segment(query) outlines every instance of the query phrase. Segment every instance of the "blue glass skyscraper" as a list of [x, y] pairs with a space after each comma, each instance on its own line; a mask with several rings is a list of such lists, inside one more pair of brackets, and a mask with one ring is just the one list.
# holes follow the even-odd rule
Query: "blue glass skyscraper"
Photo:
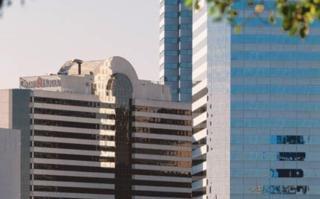
[[[281, 24], [272, 25], [268, 24], [266, 13], [259, 17], [247, 18], [256, 14], [248, 8], [246, 0], [239, 0], [233, 5], [240, 11], [238, 20], [245, 21], [242, 32], [238, 34], [234, 33], [229, 24], [224, 22], [212, 23], [204, 1], [200, 3], [200, 9], [193, 12], [193, 97], [192, 101], [193, 121], [193, 167], [192, 171], [193, 179], [193, 198], [210, 199], [313, 199], [320, 198], [320, 67], [320, 27], [318, 23], [313, 25], [309, 36], [305, 39], [289, 36], [281, 30]], [[274, 1], [264, 1], [266, 10], [275, 8]]]
[[192, 77], [192, 11], [184, 6], [183, 0], [160, 0], [160, 81], [171, 88], [172, 99], [176, 101], [191, 102]]

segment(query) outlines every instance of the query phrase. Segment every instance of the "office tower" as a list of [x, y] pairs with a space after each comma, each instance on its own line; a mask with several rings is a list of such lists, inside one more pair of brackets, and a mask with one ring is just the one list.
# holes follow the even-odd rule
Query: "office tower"
[[183, 0], [160, 0], [160, 71], [160, 78], [161, 82], [170, 87], [173, 101], [191, 102], [192, 74], [192, 11], [184, 6]]
[[[240, 10], [239, 20], [244, 20], [243, 29], [240, 34], [234, 33], [229, 25], [223, 22], [212, 23], [207, 11], [207, 5], [202, 1], [199, 9], [194, 11], [193, 20], [193, 102], [192, 106], [193, 116], [194, 141], [193, 158], [193, 198], [226, 199], [258, 199], [273, 198], [289, 199], [320, 198], [319, 185], [319, 130], [320, 126], [319, 115], [320, 84], [319, 80], [320, 68], [320, 33], [319, 24], [314, 24], [308, 38], [304, 39], [289, 36], [281, 30], [280, 24], [269, 25], [265, 17], [247, 17], [255, 14], [244, 10], [248, 6], [246, 1], [235, 1], [234, 7]], [[274, 1], [264, 1], [265, 9], [274, 8]]]
[[131, 64], [121, 57], [113, 57], [105, 60], [91, 61], [72, 60], [65, 63], [56, 74], [44, 76], [26, 77], [20, 78], [20, 89], [6, 90], [0, 92], [7, 103], [3, 103], [0, 107], [8, 107], [6, 118], [11, 119], [7, 123], [15, 122], [20, 124], [19, 128], [23, 133], [24, 151], [30, 159], [24, 161], [29, 169], [30, 180], [26, 187], [31, 199], [56, 198], [73, 198], [86, 199], [115, 198], [119, 199], [136, 198], [191, 198], [191, 134], [192, 134], [190, 105], [186, 103], [171, 102], [170, 90], [166, 86], [139, 79]]
[[4, 129], [0, 128], [0, 163], [1, 161], [0, 170], [0, 184], [1, 184], [0, 188], [1, 198], [21, 198], [21, 181], [20, 156], [21, 152], [20, 143], [20, 131], [11, 129]]

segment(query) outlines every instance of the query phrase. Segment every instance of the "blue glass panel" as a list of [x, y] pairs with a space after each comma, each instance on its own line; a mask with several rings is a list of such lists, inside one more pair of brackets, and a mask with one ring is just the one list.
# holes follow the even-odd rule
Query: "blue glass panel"
[[[295, 59], [314, 61], [320, 61], [320, 52], [299, 52], [295, 51], [289, 52], [291, 51], [285, 52], [274, 52], [270, 51], [266, 52], [255, 51], [245, 52], [240, 51], [238, 52], [232, 53], [231, 58], [233, 60], [258, 60], [260, 61], [265, 60], [269, 61], [280, 60], [284, 61], [286, 60], [290, 61], [291, 60], [297, 60]], [[319, 40], [320, 42], [320, 37]]]
[[312, 112], [316, 111], [320, 111], [320, 103], [312, 102], [305, 103], [297, 102], [245, 102], [247, 103], [239, 102], [232, 102], [231, 105], [231, 109], [234, 110], [257, 110], [284, 111], [312, 111]]
[[278, 94], [320, 94], [320, 85], [312, 85], [300, 86], [302, 85], [296, 86], [289, 86], [285, 85], [281, 86], [277, 85], [271, 85], [267, 84], [269, 85], [232, 85], [231, 92], [233, 94], [237, 94], [241, 93], [243, 94], [247, 93], [256, 94], [263, 94], [267, 93]]
[[259, 128], [263, 127], [268, 128], [320, 128], [320, 121], [316, 119], [295, 119], [275, 118], [271, 118], [273, 119], [267, 118], [260, 119], [253, 118], [247, 119], [245, 120], [232, 118], [231, 123], [231, 127], [234, 128]]
[[260, 44], [264, 43], [273, 44], [302, 44], [302, 42], [305, 44], [319, 44], [320, 42], [320, 37], [318, 36], [313, 35], [309, 35], [306, 39], [302, 40], [300, 38], [294, 37], [289, 37], [286, 35], [265, 35], [261, 34], [255, 35], [250, 35], [236, 34], [231, 37], [231, 42], [234, 43], [250, 43], [255, 44], [253, 43]]
[[293, 68], [295, 67], [285, 68], [278, 67], [274, 68], [262, 67], [242, 68], [238, 67], [234, 67], [231, 69], [231, 73], [232, 77], [283, 77], [292, 78], [297, 77], [302, 78], [319, 77], [320, 75], [320, 68], [306, 68], [308, 67], [301, 68]]

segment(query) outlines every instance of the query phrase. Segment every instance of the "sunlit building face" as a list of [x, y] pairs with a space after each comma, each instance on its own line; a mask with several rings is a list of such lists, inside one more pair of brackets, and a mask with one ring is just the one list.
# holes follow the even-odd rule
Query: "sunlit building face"
[[[240, 34], [234, 33], [229, 24], [222, 22], [213, 24], [209, 17], [206, 6], [194, 12], [193, 31], [193, 131], [194, 148], [193, 153], [193, 198], [226, 199], [250, 199], [279, 198], [283, 199], [296, 198], [319, 198], [319, 171], [318, 158], [319, 138], [320, 134], [319, 109], [320, 84], [319, 80], [320, 68], [320, 55], [319, 24], [314, 23], [310, 37], [303, 40], [289, 36], [282, 32], [279, 23], [273, 26], [269, 25], [263, 17], [249, 17], [253, 13], [247, 9], [247, 1], [237, 1], [233, 6], [240, 11], [239, 20], [243, 22], [243, 29]], [[270, 9], [274, 7], [274, 1], [264, 1], [264, 9]]]
[[22, 198], [42, 199], [47, 198], [88, 198], [92, 199], [163, 198], [191, 198], [191, 169], [192, 161], [191, 157], [192, 133], [190, 104], [171, 101], [170, 89], [166, 86], [139, 79], [132, 65], [126, 60], [120, 57], [113, 57], [109, 59], [94, 61], [82, 61], [81, 70], [71, 61], [64, 64], [57, 75], [50, 75], [38, 77], [24, 77], [20, 79], [22, 89], [0, 90], [0, 95], [4, 100], [0, 102], [0, 115], [8, 124], [5, 128], [12, 128], [21, 130], [21, 160], [22, 164], [21, 175]]

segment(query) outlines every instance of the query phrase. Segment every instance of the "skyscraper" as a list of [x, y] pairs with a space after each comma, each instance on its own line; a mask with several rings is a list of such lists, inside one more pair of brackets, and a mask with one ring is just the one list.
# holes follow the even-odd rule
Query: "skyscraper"
[[[247, 0], [235, 1], [234, 7], [240, 10], [239, 20], [244, 20], [243, 31], [239, 34], [234, 33], [228, 23], [221, 22], [213, 23], [208, 15], [206, 2], [201, 1], [199, 10], [194, 10], [193, 21], [193, 101], [192, 105], [193, 117], [193, 182], [193, 198], [226, 199], [258, 199], [273, 198], [290, 199], [294, 198], [307, 199], [320, 197], [319, 187], [320, 181], [319, 170], [320, 124], [319, 120], [320, 112], [319, 106], [320, 94], [320, 31], [319, 24], [314, 24], [308, 38], [304, 39], [292, 37], [281, 31], [280, 23], [273, 26], [268, 24], [266, 14], [259, 17], [247, 17], [255, 14], [247, 9]], [[266, 9], [275, 8], [274, 1], [264, 1]]]
[[160, 0], [160, 71], [160, 81], [171, 88], [172, 99], [175, 101], [191, 102], [191, 96], [192, 80], [191, 76], [192, 72], [192, 11], [184, 6], [183, 0]]
[[56, 74], [42, 76], [24, 77], [20, 78], [20, 89], [0, 90], [1, 99], [0, 104], [1, 127], [20, 129], [21, 133], [21, 169], [22, 177], [21, 183], [23, 198], [41, 199], [45, 198], [112, 199], [145, 198], [191, 198], [191, 137], [192, 133], [190, 103], [171, 102], [170, 90], [166, 86], [139, 79], [132, 65], [126, 60], [120, 57], [113, 57], [105, 60], [89, 61], [73, 60], [65, 63]]

